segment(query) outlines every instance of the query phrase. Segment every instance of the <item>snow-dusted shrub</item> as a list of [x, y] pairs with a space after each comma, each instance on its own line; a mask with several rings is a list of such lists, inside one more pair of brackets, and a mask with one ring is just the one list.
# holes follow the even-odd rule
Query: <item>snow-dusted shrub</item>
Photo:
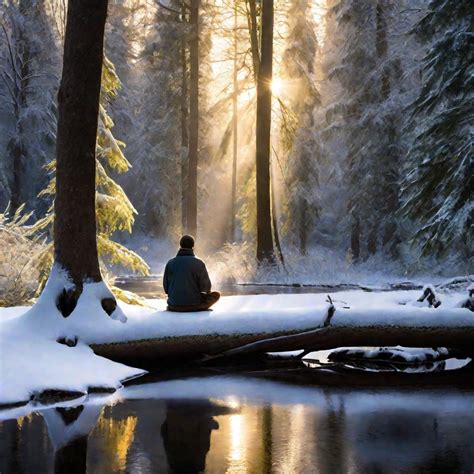
[[243, 282], [251, 280], [255, 277], [256, 269], [256, 264], [255, 249], [253, 245], [246, 241], [239, 243], [225, 244], [221, 251], [215, 253], [210, 255], [206, 255], [202, 257], [206, 263], [214, 284], [225, 283]]
[[44, 249], [44, 245], [39, 241], [29, 236], [29, 229], [25, 224], [29, 217], [29, 214], [22, 215], [23, 207], [20, 207], [13, 217], [7, 217], [7, 211], [0, 214], [0, 306], [10, 306], [26, 304], [34, 297], [37, 288], [39, 272], [34, 263], [38, 254]]

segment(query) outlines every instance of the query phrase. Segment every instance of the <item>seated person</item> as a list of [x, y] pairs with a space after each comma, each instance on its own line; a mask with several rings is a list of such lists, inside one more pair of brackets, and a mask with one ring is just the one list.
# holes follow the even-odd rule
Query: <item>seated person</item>
[[168, 310], [172, 311], [183, 312], [203, 311], [207, 310], [220, 299], [220, 293], [216, 291], [211, 292], [211, 282], [205, 265], [203, 261], [195, 257], [193, 250], [194, 246], [194, 238], [189, 235], [184, 235], [180, 241], [180, 248], [176, 256], [168, 262], [165, 268], [163, 279], [163, 284], [164, 290], [167, 295]]

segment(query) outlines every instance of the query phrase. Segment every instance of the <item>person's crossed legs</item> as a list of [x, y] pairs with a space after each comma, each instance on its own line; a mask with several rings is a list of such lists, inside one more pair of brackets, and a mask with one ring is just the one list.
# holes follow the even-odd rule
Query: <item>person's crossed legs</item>
[[167, 309], [170, 311], [179, 312], [187, 312], [206, 311], [220, 299], [220, 292], [215, 291], [208, 293], [201, 293], [201, 303], [194, 305], [168, 305]]

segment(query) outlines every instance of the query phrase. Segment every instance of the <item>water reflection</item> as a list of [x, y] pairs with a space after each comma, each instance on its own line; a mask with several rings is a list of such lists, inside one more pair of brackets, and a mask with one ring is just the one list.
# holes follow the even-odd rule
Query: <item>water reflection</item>
[[474, 393], [469, 390], [442, 390], [420, 391], [415, 388], [396, 391], [341, 390], [291, 386], [278, 383], [240, 378], [215, 377], [157, 383], [125, 389], [119, 396], [88, 400], [76, 406], [50, 408], [31, 413], [24, 409], [0, 414], [5, 420], [0, 423], [0, 469], [2, 473], [150, 473], [237, 473], [248, 472], [252, 473], [439, 472], [474, 472]]
[[174, 472], [190, 474], [205, 471], [206, 457], [211, 445], [211, 432], [218, 429], [219, 425], [213, 416], [227, 414], [231, 412], [230, 408], [216, 404], [208, 400], [200, 401], [191, 401], [178, 400], [166, 402], [166, 417], [161, 427], [161, 433], [169, 467]]
[[87, 466], [87, 458], [88, 436], [90, 432], [96, 423], [100, 413], [101, 407], [96, 405], [80, 405], [72, 407], [61, 407], [45, 410], [41, 413], [46, 423], [54, 451], [54, 472], [58, 474], [64, 474], [68, 473], [77, 474], [85, 473]]

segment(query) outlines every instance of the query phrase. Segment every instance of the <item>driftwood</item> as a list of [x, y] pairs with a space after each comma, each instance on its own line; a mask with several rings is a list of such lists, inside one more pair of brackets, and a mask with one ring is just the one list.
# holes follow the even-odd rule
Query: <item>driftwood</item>
[[474, 317], [471, 325], [465, 322], [459, 325], [438, 323], [432, 326], [402, 325], [370, 325], [364, 322], [348, 325], [330, 323], [335, 310], [330, 305], [326, 321], [322, 327], [309, 328], [303, 332], [291, 331], [268, 333], [191, 335], [179, 336], [172, 336], [123, 342], [98, 344], [91, 345], [92, 349], [99, 355], [121, 362], [142, 367], [160, 367], [164, 362], [171, 363], [192, 360], [202, 362], [229, 357], [240, 357], [245, 355], [272, 352], [302, 350], [306, 352], [352, 346], [369, 346], [374, 347], [399, 345], [409, 347], [446, 347], [457, 350], [466, 355], [474, 355]]

